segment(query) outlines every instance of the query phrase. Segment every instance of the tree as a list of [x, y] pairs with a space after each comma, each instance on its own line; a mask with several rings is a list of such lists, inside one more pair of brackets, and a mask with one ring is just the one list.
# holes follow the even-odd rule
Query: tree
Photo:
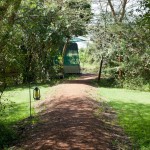
[[[1, 48], [0, 46], [0, 51], [2, 51], [2, 48], [6, 45], [8, 36], [9, 36], [9, 32], [11, 31], [12, 27], [14, 24], [16, 15], [21, 3], [21, 0], [15, 0], [11, 1], [7, 0], [6, 2], [1, 2], [0, 5], [0, 13], [2, 14], [0, 18], [0, 30], [2, 31], [0, 35], [1, 39], [0, 37], [0, 42]], [[10, 12], [10, 13], [7, 12], [11, 11]]]
[[143, 0], [141, 4], [143, 6], [140, 6], [144, 9], [142, 10], [138, 10], [141, 12], [142, 12], [141, 18], [140, 22], [143, 27], [143, 25], [147, 27], [146, 28], [150, 29], [150, 1], [148, 0]]
[[[55, 1], [32, 0], [26, 1], [16, 1], [14, 0], [8, 3], [0, 3], [4, 17], [1, 17], [0, 28], [2, 30], [0, 42], [1, 46], [1, 56], [4, 60], [1, 62], [3, 67], [0, 68], [3, 77], [6, 77], [6, 73], [11, 76], [10, 78], [14, 81], [14, 76], [13, 78], [11, 74], [15, 72], [15, 80], [20, 79], [19, 83], [23, 82], [34, 81], [40, 81], [49, 80], [50, 76], [56, 73], [58, 69], [55, 64], [56, 56], [60, 47], [64, 42], [64, 40], [71, 37], [75, 35], [82, 35], [86, 33], [86, 25], [90, 17], [90, 4], [86, 1], [81, 0], [75, 1], [74, 0], [66, 1], [61, 0]], [[13, 8], [10, 14], [6, 12], [10, 11], [9, 8]], [[5, 80], [8, 81], [8, 78]]]
[[63, 60], [62, 61], [62, 65], [64, 62], [64, 58], [67, 46], [71, 37], [75, 36], [79, 36], [84, 35], [87, 33], [86, 28], [86, 26], [90, 20], [92, 15], [91, 11], [91, 7], [89, 2], [84, 0], [68, 0], [70, 1], [66, 1], [66, 3], [64, 5], [64, 9], [62, 9], [62, 14], [64, 14], [64, 23], [66, 23], [64, 30], [64, 32], [63, 30], [66, 40], [66, 41], [63, 48], [62, 56]]
[[[96, 24], [92, 25], [93, 31], [93, 40], [96, 48], [94, 50], [92, 55], [90, 55], [95, 61], [99, 62], [101, 56], [103, 55], [105, 59], [105, 70], [115, 77], [117, 72], [121, 70], [122, 79], [118, 82], [122, 82], [122, 86], [132, 86], [133, 89], [133, 84], [139, 87], [143, 85], [148, 83], [149, 69], [149, 58], [148, 60], [149, 52], [149, 35], [148, 37], [149, 31], [145, 26], [139, 26], [138, 21], [139, 23], [140, 15], [142, 13], [136, 12], [135, 14], [135, 7], [139, 9], [141, 5], [136, 4], [132, 5], [130, 3], [130, 9], [128, 9], [129, 3], [126, 1], [122, 1], [118, 7], [115, 5], [114, 1], [108, 1], [105, 3], [104, 1], [100, 1], [100, 13], [97, 17]], [[123, 8], [121, 9], [115, 9], [117, 8]], [[115, 3], [118, 4], [120, 3]]]

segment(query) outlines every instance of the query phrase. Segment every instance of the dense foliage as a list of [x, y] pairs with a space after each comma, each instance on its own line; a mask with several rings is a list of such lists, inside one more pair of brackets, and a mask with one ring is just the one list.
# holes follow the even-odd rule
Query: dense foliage
[[[93, 43], [89, 48], [88, 52], [90, 57], [93, 62], [99, 63], [102, 56], [104, 57], [103, 72], [110, 75], [119, 82], [119, 86], [124, 87], [128, 87], [134, 89], [141, 89], [149, 90], [149, 86], [150, 82], [149, 78], [150, 74], [150, 62], [149, 58], [150, 54], [150, 47], [149, 43], [150, 39], [149, 34], [150, 34], [149, 25], [149, 1], [144, 1], [138, 6], [135, 5], [132, 9], [131, 7], [129, 11], [124, 5], [118, 13], [115, 5], [115, 8], [112, 2], [110, 6], [114, 8], [110, 11], [107, 7], [105, 11], [102, 9], [97, 19], [96, 25], [92, 25], [93, 33], [92, 37]], [[134, 7], [137, 6], [136, 12]], [[121, 12], [123, 9], [127, 11]], [[123, 1], [127, 5], [125, 0]], [[122, 17], [120, 22], [120, 16]]]
[[52, 1], [30, 0], [26, 1], [16, 0], [11, 1], [0, 2], [0, 10], [1, 14], [3, 14], [0, 18], [0, 30], [2, 31], [0, 34], [0, 51], [1, 63], [0, 74], [4, 79], [0, 82], [5, 82], [9, 83], [11, 82], [20, 83], [24, 83], [28, 81], [37, 81], [49, 80], [50, 77], [57, 72], [60, 66], [54, 65], [54, 59], [57, 53], [60, 46], [62, 45], [66, 38], [74, 36], [82, 35], [86, 33], [86, 25], [91, 15], [91, 11], [90, 4], [86, 1], [80, 0], [76, 1], [72, 0], [68, 1]]
[[[6, 97], [3, 98], [3, 94], [8, 85], [15, 85], [30, 82], [45, 82], [50, 80], [62, 70], [63, 62], [63, 55], [60, 53], [59, 48], [64, 46], [71, 37], [76, 36], [85, 35], [87, 32], [86, 28], [92, 16], [91, 9], [91, 5], [89, 0], [20, 0], [1, 0], [0, 3], [0, 115], [4, 115], [4, 111], [7, 107], [14, 112], [18, 115], [18, 111]], [[100, 13], [97, 15], [96, 20], [89, 25], [89, 32], [92, 39], [93, 43], [89, 48], [86, 55], [82, 55], [82, 59], [85, 63], [88, 60], [90, 64], [96, 63], [99, 66], [100, 59], [104, 58], [103, 65], [103, 72], [106, 76], [108, 75], [113, 80], [117, 80], [117, 86], [128, 87], [134, 89], [149, 90], [150, 80], [149, 81], [150, 73], [150, 47], [149, 43], [150, 39], [150, 0], [136, 0], [141, 2], [139, 6], [136, 2], [132, 4], [128, 11], [127, 5], [129, 1], [125, 0], [115, 1], [117, 0], [97, 1], [100, 7]], [[0, 134], [6, 137], [0, 136], [0, 148], [4, 148], [14, 137], [12, 132], [7, 125], [0, 122]], [[110, 82], [108, 82], [109, 86], [110, 88]]]
[[[61, 71], [62, 67], [62, 55], [58, 49], [63, 46], [67, 39], [76, 36], [82, 35], [86, 33], [86, 26], [89, 21], [91, 17], [91, 6], [88, 0], [67, 0], [69, 1], [61, 0], [51, 0], [47, 1], [41, 0], [2, 0], [0, 3], [0, 116], [2, 115], [2, 116], [6, 115], [5, 110], [11, 110], [11, 106], [15, 107], [14, 103], [12, 106], [12, 102], [3, 96], [4, 90], [8, 89], [8, 86], [27, 83], [29, 82], [36, 83], [45, 82], [49, 81]], [[9, 141], [13, 140], [13, 133], [9, 132], [9, 125], [4, 124], [0, 117], [0, 144], [0, 149], [7, 145]], [[19, 112], [16, 108], [15, 113]]]

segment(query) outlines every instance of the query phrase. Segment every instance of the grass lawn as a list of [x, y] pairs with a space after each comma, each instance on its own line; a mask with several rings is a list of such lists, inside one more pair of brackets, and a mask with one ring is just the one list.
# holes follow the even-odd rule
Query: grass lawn
[[[27, 86], [19, 86], [21, 87], [7, 88], [3, 95], [2, 100], [3, 104], [7, 105], [6, 106], [4, 110], [5, 111], [0, 111], [0, 135], [1, 133], [0, 140], [0, 148], [4, 146], [4, 144], [7, 148], [7, 143], [12, 140], [16, 138], [15, 132], [13, 131], [11, 127], [16, 123], [30, 116], [30, 112], [29, 93], [29, 87]], [[38, 87], [40, 88], [41, 94], [41, 100], [44, 100], [47, 91], [51, 89], [50, 88], [48, 85], [39, 85]], [[32, 107], [36, 102], [38, 102], [33, 99], [33, 89], [36, 87], [33, 85], [31, 85], [31, 89]], [[32, 109], [32, 114], [34, 114], [34, 109]]]
[[103, 99], [109, 103], [109, 105], [113, 107], [116, 111], [118, 115], [118, 120], [120, 125], [124, 128], [126, 132], [131, 138], [134, 144], [134, 149], [143, 150], [149, 150], [150, 148], [150, 93], [148, 92], [144, 92], [131, 90], [112, 88], [100, 88], [99, 91], [100, 95]]

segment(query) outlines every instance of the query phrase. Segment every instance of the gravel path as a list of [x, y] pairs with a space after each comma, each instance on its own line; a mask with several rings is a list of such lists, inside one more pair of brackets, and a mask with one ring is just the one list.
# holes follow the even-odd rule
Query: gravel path
[[62, 84], [57, 85], [53, 87], [52, 94], [48, 94], [46, 99], [43, 101], [39, 101], [35, 108], [39, 111], [39, 120], [37, 124], [33, 125], [25, 130], [23, 134], [25, 135], [21, 143], [17, 144], [16, 149], [18, 148], [30, 150], [91, 150], [109, 150], [118, 149], [118, 142], [126, 141], [126, 137], [122, 133], [122, 129], [117, 126], [113, 125], [115, 120], [115, 113], [107, 107], [102, 112], [97, 110], [99, 107], [103, 108], [102, 104], [96, 101], [93, 95], [96, 95], [97, 88], [90, 84], [92, 79], [97, 77], [93, 75], [84, 75], [77, 79], [72, 81], [68, 81]]

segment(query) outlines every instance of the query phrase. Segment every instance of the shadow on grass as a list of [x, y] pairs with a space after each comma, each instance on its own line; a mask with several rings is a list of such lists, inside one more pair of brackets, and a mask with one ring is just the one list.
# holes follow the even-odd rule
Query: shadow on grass
[[27, 103], [18, 104], [14, 103], [7, 105], [6, 107], [1, 114], [0, 119], [0, 149], [2, 149], [7, 148], [10, 143], [12, 143], [12, 141], [16, 140], [18, 137], [16, 130], [14, 127], [15, 124], [23, 119], [28, 117], [30, 113], [29, 111], [29, 107]]
[[121, 87], [118, 83], [115, 78], [111, 77], [109, 78], [101, 78], [99, 82], [97, 82], [97, 85], [100, 87], [104, 87], [111, 88], [115, 87], [116, 88], [120, 88]]
[[16, 139], [16, 132], [15, 134], [14, 129], [13, 131], [10, 127], [0, 120], [0, 149], [3, 149], [4, 147], [8, 147], [9, 143], [12, 143], [10, 142]]
[[135, 145], [135, 149], [147, 150], [150, 149], [150, 105], [138, 104], [132, 103], [114, 102], [109, 102], [110, 105], [117, 111], [118, 115], [119, 124], [123, 127], [128, 135], [132, 138], [133, 142], [133, 143], [137, 143]]
[[0, 121], [0, 149], [4, 149], [2, 148], [6, 147], [4, 148], [8, 147], [9, 144], [17, 138], [17, 134], [16, 134], [15, 130], [12, 129], [12, 124], [13, 126], [14, 122], [18, 121], [19, 118], [18, 117], [19, 113], [18, 115], [18, 110], [22, 109], [23, 107], [19, 105], [12, 104], [12, 106], [6, 107], [1, 114]]
[[[85, 84], [90, 85], [96, 87], [117, 87], [118, 85], [117, 81], [113, 78], [101, 78], [101, 79], [98, 83], [97, 79], [97, 75], [93, 74], [67, 74], [63, 77], [65, 78], [53, 79], [52, 80], [47, 82], [48, 83], [30, 83], [31, 90], [32, 89], [36, 86], [45, 88], [53, 86], [60, 83], [75, 84]], [[17, 89], [22, 90], [29, 89], [29, 84], [21, 84], [23, 85], [19, 85], [11, 86], [6, 88], [5, 91], [13, 91]], [[80, 77], [80, 80], [77, 79]]]
[[[47, 83], [38, 83], [32, 82], [30, 83], [30, 87], [33, 88], [36, 86], [43, 87], [45, 88], [50, 87], [63, 82], [67, 80], [72, 80], [77, 78], [81, 76], [81, 74], [67, 74], [63, 77], [65, 78], [58, 77], [57, 79], [57, 77], [52, 79], [51, 80], [46, 82]], [[10, 86], [5, 89], [5, 91], [13, 91], [19, 88], [19, 90], [24, 90], [29, 88], [29, 83], [25, 83], [27, 84], [23, 84], [12, 86]]]

